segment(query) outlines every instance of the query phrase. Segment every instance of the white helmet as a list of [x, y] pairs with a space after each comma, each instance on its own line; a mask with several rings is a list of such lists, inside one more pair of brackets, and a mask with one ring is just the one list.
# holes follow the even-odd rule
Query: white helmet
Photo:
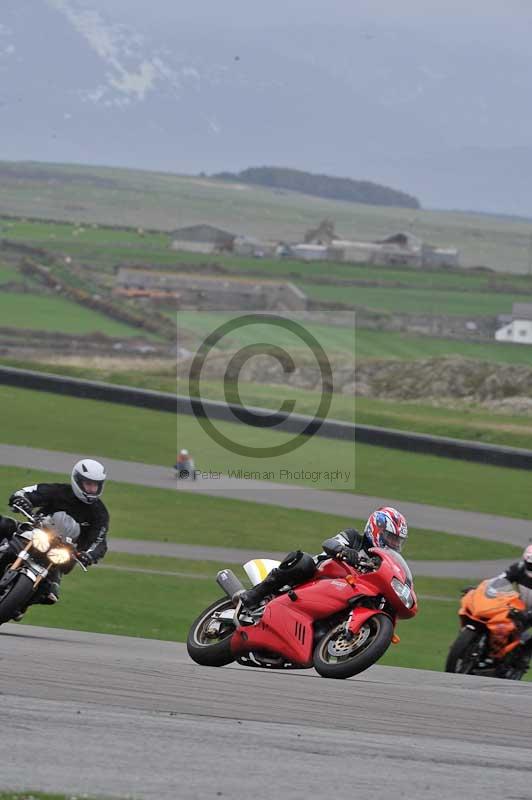
[[186, 449], [181, 449], [180, 454], [180, 455], [184, 456], [188, 456], [189, 455], [189, 451]]
[[[84, 459], [77, 462], [72, 469], [71, 478], [71, 483], [72, 489], [77, 498], [83, 502], [89, 504], [93, 504], [102, 495], [106, 476], [105, 470], [102, 464], [96, 460], [88, 459]], [[85, 491], [83, 487], [83, 480], [89, 480], [97, 483], [98, 487], [97, 492], [93, 494]]]

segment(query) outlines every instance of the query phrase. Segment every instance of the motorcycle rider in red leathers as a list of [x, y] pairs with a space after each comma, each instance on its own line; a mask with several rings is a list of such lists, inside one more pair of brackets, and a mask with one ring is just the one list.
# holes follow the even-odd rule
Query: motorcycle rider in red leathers
[[363, 535], [353, 528], [343, 529], [335, 536], [323, 541], [323, 552], [314, 557], [300, 551], [295, 551], [288, 554], [278, 567], [273, 569], [262, 582], [248, 590], [238, 593], [238, 599], [250, 610], [254, 610], [262, 604], [267, 597], [278, 591], [284, 586], [295, 586], [309, 580], [314, 576], [317, 564], [325, 558], [331, 557], [340, 558], [355, 567], [368, 556], [369, 549], [373, 547], [388, 547], [400, 552], [408, 536], [408, 528], [406, 518], [393, 507], [384, 506], [375, 510], [368, 518]]

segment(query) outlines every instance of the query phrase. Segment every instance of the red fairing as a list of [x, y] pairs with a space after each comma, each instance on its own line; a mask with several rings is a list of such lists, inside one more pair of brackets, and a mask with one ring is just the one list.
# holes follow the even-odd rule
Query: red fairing
[[[397, 617], [413, 617], [417, 611], [417, 600], [409, 610], [389, 586], [393, 577], [404, 583], [408, 577], [397, 561], [389, 557], [386, 550], [376, 548], [371, 552], [383, 559], [379, 568], [372, 572], [362, 573], [342, 562], [332, 560], [321, 563], [316, 578], [298, 587], [293, 591], [275, 598], [268, 603], [260, 621], [252, 625], [238, 627], [232, 637], [231, 648], [235, 658], [251, 651], [281, 655], [289, 661], [303, 667], [311, 667], [314, 644], [314, 622], [325, 619], [346, 611], [350, 613], [349, 629], [356, 632], [368, 618], [377, 613], [383, 613], [381, 609], [364, 606], [364, 599], [384, 597], [393, 608], [394, 614], [392, 621]], [[357, 597], [361, 602], [358, 606]]]

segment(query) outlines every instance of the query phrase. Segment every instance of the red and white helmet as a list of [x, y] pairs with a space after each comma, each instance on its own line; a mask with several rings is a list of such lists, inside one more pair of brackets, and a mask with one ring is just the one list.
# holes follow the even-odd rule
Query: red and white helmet
[[408, 525], [405, 517], [393, 507], [388, 507], [384, 506], [379, 508], [370, 515], [366, 524], [364, 532], [365, 543], [365, 547], [389, 547], [400, 552], [408, 536]]
[[532, 544], [529, 544], [525, 549], [523, 553], [522, 560], [523, 561], [525, 570], [530, 577], [532, 577]]

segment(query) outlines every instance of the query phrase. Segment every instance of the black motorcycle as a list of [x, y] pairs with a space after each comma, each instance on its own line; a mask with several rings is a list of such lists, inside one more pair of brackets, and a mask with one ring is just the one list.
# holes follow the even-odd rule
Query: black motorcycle
[[19, 613], [23, 612], [36, 598], [44, 580], [60, 572], [68, 572], [78, 563], [86, 573], [86, 567], [78, 560], [75, 544], [75, 535], [67, 535], [74, 531], [77, 523], [65, 514], [61, 520], [66, 520], [66, 524], [54, 523], [54, 519], [41, 515], [33, 516], [14, 505], [14, 512], [23, 513], [28, 522], [18, 523], [16, 530], [9, 541], [5, 540], [0, 546], [0, 624], [7, 622]]

